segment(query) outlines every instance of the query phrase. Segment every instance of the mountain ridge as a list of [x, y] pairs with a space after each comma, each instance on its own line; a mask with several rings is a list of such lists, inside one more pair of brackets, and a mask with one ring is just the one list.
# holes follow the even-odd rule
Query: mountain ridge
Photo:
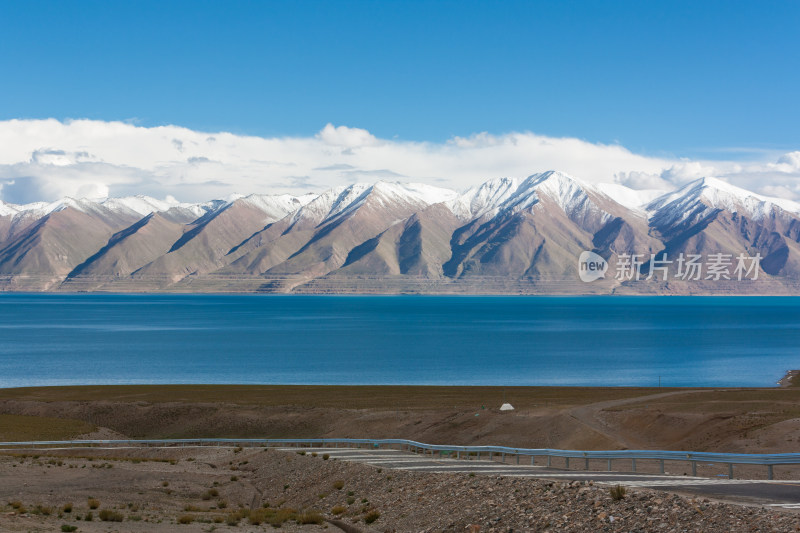
[[[0, 290], [247, 292], [591, 294], [800, 294], [800, 203], [756, 194], [715, 178], [703, 178], [656, 196], [653, 191], [637, 191], [618, 184], [593, 184], [554, 170], [519, 179], [506, 177], [493, 179], [460, 193], [431, 185], [382, 181], [341, 186], [317, 194], [289, 195], [242, 194], [195, 204], [137, 196], [95, 200], [67, 198], [58, 201], [17, 205], [0, 202]], [[722, 278], [684, 279], [677, 259], [697, 255], [706, 261], [718, 254], [732, 262], [738, 257], [759, 258], [760, 264], [742, 281], [731, 265]], [[586, 250], [606, 259], [607, 275], [590, 283], [581, 281], [579, 257]], [[630, 256], [638, 258], [635, 277], [618, 276]], [[654, 266], [661, 276], [650, 275]]]

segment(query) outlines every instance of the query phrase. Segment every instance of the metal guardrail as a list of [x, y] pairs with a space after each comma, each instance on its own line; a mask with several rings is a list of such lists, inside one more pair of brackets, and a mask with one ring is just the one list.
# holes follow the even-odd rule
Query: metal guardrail
[[551, 466], [553, 457], [565, 459], [566, 469], [570, 468], [570, 459], [583, 459], [588, 470], [590, 460], [606, 459], [611, 470], [612, 460], [631, 460], [632, 472], [636, 472], [636, 460], [659, 460], [662, 474], [664, 470], [664, 461], [691, 462], [693, 476], [697, 476], [697, 463], [721, 463], [729, 465], [729, 478], [733, 478], [733, 465], [762, 465], [767, 467], [768, 479], [773, 479], [773, 465], [800, 465], [800, 453], [762, 454], [732, 454], [728, 453], [645, 450], [580, 451], [574, 450], [517, 448], [500, 446], [462, 446], [429, 444], [405, 439], [355, 439], [345, 438], [277, 439], [200, 438], [196, 439], [149, 439], [103, 440], [39, 441], [0, 442], [0, 450], [37, 448], [59, 446], [75, 448], [104, 445], [109, 446], [211, 446], [215, 445], [248, 446], [266, 446], [287, 445], [291, 446], [338, 445], [357, 446], [366, 445], [372, 448], [384, 446], [399, 446], [415, 453], [455, 453], [458, 458], [463, 452], [480, 460], [484, 453], [488, 460], [499, 454], [504, 462], [506, 455], [515, 457], [518, 465], [521, 457], [529, 457], [532, 465], [536, 457], [547, 457], [547, 466]]

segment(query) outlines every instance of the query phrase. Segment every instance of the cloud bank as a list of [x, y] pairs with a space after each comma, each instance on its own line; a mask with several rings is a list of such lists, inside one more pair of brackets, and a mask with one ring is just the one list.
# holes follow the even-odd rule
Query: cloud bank
[[122, 122], [44, 120], [0, 120], [0, 199], [12, 203], [52, 201], [65, 196], [95, 198], [144, 194], [160, 198], [171, 196], [183, 201], [201, 201], [237, 193], [297, 193], [321, 191], [336, 185], [383, 180], [422, 182], [460, 190], [492, 178], [506, 176], [519, 177], [554, 168], [591, 182], [616, 182], [638, 189], [670, 189], [699, 177], [714, 176], [762, 194], [800, 200], [800, 151], [774, 155], [771, 159], [748, 161], [706, 161], [650, 157], [636, 154], [621, 146], [592, 143], [574, 138], [554, 138], [526, 132], [495, 135], [481, 133], [437, 143], [380, 139], [363, 129], [328, 124], [314, 136], [265, 138], [221, 132], [200, 132], [176, 126], [142, 127]]

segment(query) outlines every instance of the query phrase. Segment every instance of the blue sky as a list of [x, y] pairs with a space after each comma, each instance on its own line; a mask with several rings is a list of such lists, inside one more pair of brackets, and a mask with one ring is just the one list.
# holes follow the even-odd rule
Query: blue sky
[[614, 182], [637, 189], [668, 190], [709, 175], [760, 193], [800, 201], [800, 1], [504, 1], [178, 1], [0, 1], [0, 200], [17, 203], [77, 196], [148, 194], [197, 201], [237, 192], [307, 192], [358, 181], [385, 179], [421, 182], [461, 189], [501, 176], [521, 177], [549, 169], [561, 170], [593, 182]]
[[89, 118], [103, 120], [134, 120], [145, 126], [175, 124], [194, 129], [270, 136], [314, 134], [327, 123], [363, 128], [380, 137], [434, 142], [484, 131], [497, 134], [523, 130], [550, 136], [573, 136], [593, 142], [619, 143], [638, 153], [693, 157], [733, 149], [796, 149], [800, 144], [800, 36], [800, 2], [532, 2], [306, 2], [178, 2], [73, 2], [3, 1], [0, 5], [0, 118]]

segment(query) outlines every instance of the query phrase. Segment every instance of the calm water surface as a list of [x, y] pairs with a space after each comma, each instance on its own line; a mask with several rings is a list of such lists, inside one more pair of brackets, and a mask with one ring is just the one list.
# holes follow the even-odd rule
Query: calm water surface
[[77, 384], [164, 383], [369, 384], [604, 385], [645, 385], [686, 386], [771, 386], [789, 369], [800, 368], [800, 298], [745, 297], [526, 297], [175, 295], [98, 295], [0, 294], [0, 387]]

